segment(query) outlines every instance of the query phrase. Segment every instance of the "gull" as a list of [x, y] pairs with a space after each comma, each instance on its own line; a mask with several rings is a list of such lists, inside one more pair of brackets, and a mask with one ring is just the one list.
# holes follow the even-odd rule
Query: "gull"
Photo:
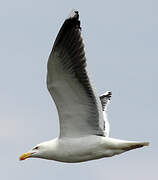
[[47, 86], [51, 96], [55, 103], [58, 113], [60, 124], [60, 132], [59, 137], [49, 141], [43, 142], [35, 146], [30, 150], [20, 156], [20, 161], [29, 158], [40, 158], [70, 163], [82, 162], [117, 155], [127, 151], [149, 145], [149, 142], [142, 142], [122, 140], [109, 137], [109, 123], [107, 117], [107, 106], [109, 103], [112, 93], [108, 91], [99, 97], [97, 94], [88, 74], [83, 41], [81, 35], [81, 29], [78, 11], [73, 10], [63, 24], [58, 34], [48, 60], [47, 73]]

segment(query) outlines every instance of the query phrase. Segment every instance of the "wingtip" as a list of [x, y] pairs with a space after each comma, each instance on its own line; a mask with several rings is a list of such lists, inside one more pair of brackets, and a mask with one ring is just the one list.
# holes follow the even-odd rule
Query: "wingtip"
[[77, 19], [79, 18], [79, 12], [77, 10], [73, 9], [72, 9], [67, 18], [68, 19], [78, 18]]
[[112, 92], [110, 91], [108, 91], [106, 92], [99, 97], [104, 98], [106, 97], [111, 98], [112, 94]]
[[58, 34], [54, 43], [53, 50], [54, 50], [56, 46], [60, 44], [63, 39], [66, 35], [66, 33], [70, 34], [69, 33], [73, 28], [81, 30], [79, 16], [79, 14], [77, 10], [73, 9], [73, 11], [72, 9], [68, 16], [65, 20]]

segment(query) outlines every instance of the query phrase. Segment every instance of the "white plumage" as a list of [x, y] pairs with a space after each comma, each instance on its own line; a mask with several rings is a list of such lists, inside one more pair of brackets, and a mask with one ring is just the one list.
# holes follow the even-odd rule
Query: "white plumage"
[[59, 137], [53, 140], [41, 143], [28, 152], [20, 156], [20, 159], [23, 160], [29, 157], [34, 157], [66, 162], [79, 162], [101, 158], [106, 157], [110, 157], [114, 155], [122, 153], [126, 151], [148, 145], [148, 142], [139, 142], [119, 140], [109, 137], [109, 123], [107, 119], [107, 114], [106, 110], [112, 93], [108, 91], [99, 97], [96, 92], [94, 87], [93, 87], [88, 74], [83, 42], [81, 36], [81, 30], [78, 11], [72, 11], [71, 13], [65, 21], [58, 34], [48, 61], [47, 86], [50, 93], [56, 105], [58, 112], [60, 124], [60, 133]]

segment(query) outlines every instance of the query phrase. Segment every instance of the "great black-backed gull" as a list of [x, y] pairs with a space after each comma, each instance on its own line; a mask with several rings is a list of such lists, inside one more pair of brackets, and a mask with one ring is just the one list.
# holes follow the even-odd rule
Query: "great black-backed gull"
[[56, 105], [58, 112], [60, 124], [60, 135], [55, 139], [38, 144], [34, 148], [20, 156], [20, 160], [23, 160], [27, 158], [41, 158], [45, 159], [71, 163], [80, 162], [113, 156], [130, 150], [148, 145], [148, 142], [139, 142], [122, 140], [111, 138], [109, 136], [109, 126], [106, 109], [111, 96], [111, 92], [107, 92], [99, 97], [96, 92], [92, 84], [87, 71], [87, 67], [83, 41], [81, 35], [81, 30], [78, 11], [72, 11], [68, 18], [66, 19], [59, 32], [56, 39], [48, 61], [47, 86], [50, 93]]

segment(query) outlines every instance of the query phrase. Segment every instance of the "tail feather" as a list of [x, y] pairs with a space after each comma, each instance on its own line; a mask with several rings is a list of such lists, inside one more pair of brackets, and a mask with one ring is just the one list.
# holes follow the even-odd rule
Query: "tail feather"
[[146, 146], [149, 146], [149, 142], [131, 142], [126, 145], [128, 146], [124, 146], [123, 149], [124, 150], [126, 151], [134, 149], [139, 148]]

